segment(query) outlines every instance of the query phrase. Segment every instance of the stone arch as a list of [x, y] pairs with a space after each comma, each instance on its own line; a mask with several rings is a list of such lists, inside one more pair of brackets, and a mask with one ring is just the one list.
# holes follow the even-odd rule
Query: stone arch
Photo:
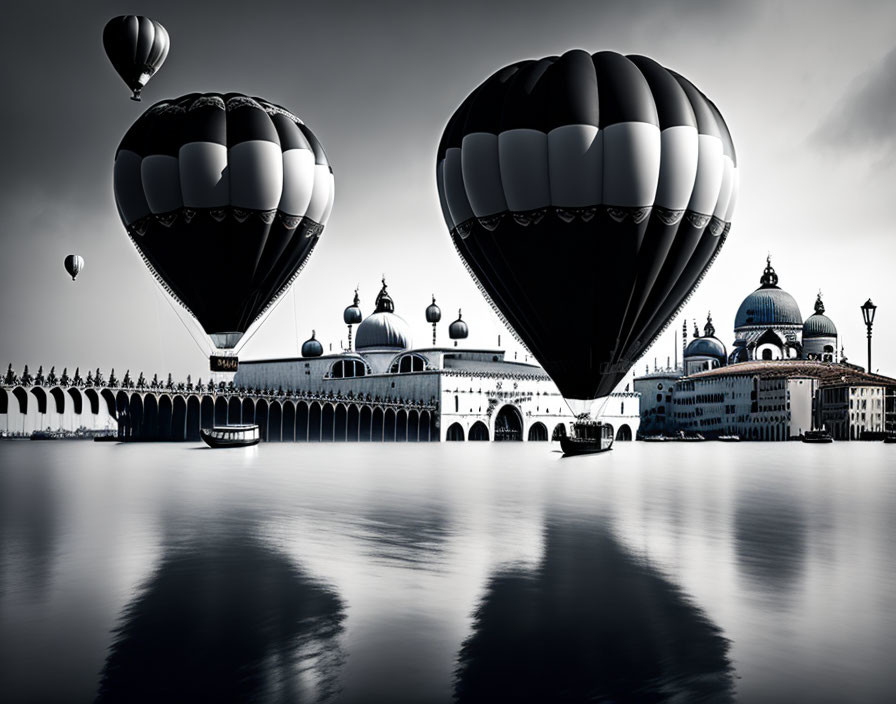
[[407, 424], [407, 440], [410, 442], [418, 442], [420, 439], [420, 422], [418, 410], [412, 410], [408, 413]]
[[288, 400], [283, 402], [282, 425], [282, 438], [283, 442], [295, 442], [296, 410], [295, 404]]
[[87, 398], [89, 402], [91, 414], [96, 415], [99, 413], [99, 397], [95, 389], [91, 388], [85, 389], [84, 394]]
[[201, 416], [201, 402], [199, 396], [192, 395], [187, 398], [186, 407], [186, 438], [191, 441], [200, 440]]
[[133, 433], [129, 412], [130, 400], [128, 394], [122, 390], [117, 393], [115, 398], [116, 404], [116, 416], [118, 420], [118, 437], [130, 437]]
[[61, 415], [65, 413], [65, 396], [62, 390], [58, 387], [54, 387], [50, 389], [50, 395], [54, 401], [55, 412]]
[[372, 410], [370, 406], [365, 405], [361, 407], [359, 420], [360, 426], [359, 430], [360, 434], [360, 441], [371, 441], [372, 427]]
[[456, 422], [449, 426], [446, 432], [446, 441], [464, 441], [465, 439], [464, 429], [460, 423]]
[[627, 424], [621, 424], [616, 434], [616, 441], [631, 441], [633, 437], [631, 429]]
[[408, 414], [404, 409], [400, 409], [396, 415], [396, 441], [401, 442], [407, 442], [408, 438]]
[[437, 432], [434, 432], [432, 420], [432, 416], [429, 411], [425, 410], [420, 413], [420, 441], [433, 441], [438, 440], [438, 436]]
[[372, 413], [372, 435], [371, 437], [373, 441], [384, 441], [384, 429], [385, 425], [384, 418], [385, 414], [381, 407], [376, 407]]
[[394, 409], [388, 407], [384, 414], [384, 441], [389, 442], [394, 442], [396, 439], [396, 415]]
[[352, 404], [348, 407], [347, 416], [347, 439], [351, 441], [360, 441], [360, 410], [356, 404]]
[[255, 424], [257, 424], [259, 428], [259, 436], [261, 440], [266, 441], [268, 440], [268, 422], [269, 404], [267, 400], [263, 399], [259, 399], [256, 403], [255, 408]]
[[9, 411], [9, 407], [8, 394], [5, 389], [0, 388], [0, 414], [7, 414]]
[[13, 395], [17, 400], [19, 404], [19, 412], [23, 415], [27, 414], [28, 410], [28, 393], [22, 387], [18, 386], [13, 389]]
[[173, 405], [171, 397], [167, 394], [162, 394], [159, 399], [158, 408], [158, 435], [161, 440], [170, 441], [172, 437]]
[[106, 401], [108, 415], [114, 418], [116, 415], [116, 405], [115, 396], [111, 390], [107, 388], [103, 388], [100, 393], [101, 397]]
[[338, 442], [343, 442], [347, 440], [348, 427], [347, 410], [346, 405], [339, 403], [335, 405], [334, 414], [334, 440]]
[[308, 440], [311, 442], [320, 442], [322, 438], [322, 412], [321, 405], [317, 402], [312, 402], [309, 407]]
[[81, 393], [75, 388], [70, 387], [66, 390], [72, 401], [72, 405], [74, 414], [79, 415], [82, 413], [83, 403], [83, 399]]
[[200, 428], [209, 429], [214, 425], [215, 407], [214, 409], [215, 403], [212, 397], [206, 395], [202, 397], [200, 407]]
[[309, 441], [309, 407], [306, 402], [301, 401], [297, 404], [296, 413], [296, 441], [305, 442]]
[[[519, 409], [513, 404], [504, 404], [498, 411], [495, 417], [494, 428], [494, 437], [495, 441], [523, 441], [523, 418]], [[473, 431], [471, 427], [470, 439], [473, 440]], [[483, 439], [488, 440], [487, 436]]]
[[183, 441], [187, 439], [187, 400], [181, 395], [177, 395], [173, 398], [172, 407], [171, 438], [175, 441]]
[[552, 432], [552, 441], [559, 441], [562, 437], [567, 437], [567, 432], [565, 424], [561, 422], [561, 423], [556, 424]]
[[241, 403], [240, 418], [242, 423], [247, 424], [255, 424], [255, 400], [251, 398], [244, 398]]
[[159, 435], [159, 415], [158, 402], [154, 394], [147, 394], [144, 399], [143, 414], [143, 431], [141, 437], [151, 439], [157, 439]]
[[237, 396], [233, 396], [228, 400], [227, 420], [228, 424], [242, 424], [242, 404], [241, 399]]
[[471, 427], [468, 434], [469, 441], [489, 441], [490, 437], [488, 427], [481, 421], [476, 421]]
[[269, 405], [268, 411], [267, 438], [268, 442], [282, 442], [282, 404], [278, 401], [272, 400]]
[[530, 427], [528, 433], [527, 440], [531, 442], [535, 441], [542, 442], [548, 440], [548, 434], [546, 426], [541, 422], [535, 422]]
[[215, 397], [214, 406], [214, 426], [224, 426], [228, 424], [228, 420], [227, 416], [228, 412], [228, 401], [222, 396]]
[[142, 396], [138, 393], [133, 393], [129, 400], [128, 413], [130, 420], [130, 425], [131, 437], [143, 438], [144, 428], [144, 406]]
[[334, 441], [335, 410], [333, 404], [329, 403], [325, 403], [321, 410], [321, 431], [320, 438], [322, 442], [330, 442]]

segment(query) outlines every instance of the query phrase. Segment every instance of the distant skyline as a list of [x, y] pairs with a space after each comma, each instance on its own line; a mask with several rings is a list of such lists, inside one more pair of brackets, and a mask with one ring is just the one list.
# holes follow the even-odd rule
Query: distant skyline
[[[471, 332], [465, 346], [494, 347], [499, 336], [511, 359], [520, 349], [483, 300], [455, 252], [441, 215], [435, 183], [435, 151], [446, 121], [466, 95], [496, 69], [513, 62], [581, 48], [645, 54], [688, 77], [720, 108], [731, 130], [739, 156], [740, 190], [729, 241], [683, 312], [690, 334], [711, 309], [717, 335], [730, 350], [735, 312], [742, 299], [757, 287], [769, 252], [783, 288], [794, 296], [805, 319], [811, 312], [819, 288], [851, 362], [866, 364], [866, 337], [859, 307], [869, 296], [879, 307], [874, 329], [873, 367], [896, 376], [896, 244], [891, 203], [896, 170], [896, 8], [893, 2], [702, 2], [698, 0], [522, 3], [338, 2], [283, 5], [279, 3], [93, 3], [86, 9], [55, 1], [40, 5], [20, 3], [4, 12], [8, 35], [0, 48], [0, 78], [6, 96], [0, 105], [0, 142], [5, 167], [0, 172], [0, 363], [95, 369], [208, 377], [208, 365], [125, 235], [112, 198], [112, 158], [124, 131], [155, 101], [195, 91], [236, 91], [264, 97], [299, 114], [321, 140], [335, 172], [336, 196], [332, 217], [309, 263], [286, 297], [240, 354], [244, 359], [294, 355], [314, 328], [325, 349], [338, 350], [347, 337], [341, 315], [359, 285], [362, 312], [371, 314], [382, 274], [419, 347], [432, 343], [424, 311], [434, 293], [443, 313], [438, 342], [448, 345], [448, 326], [461, 307]], [[146, 13], [166, 26], [172, 41], [167, 61], [136, 104], [102, 52], [102, 29], [109, 17], [129, 13]], [[674, 357], [673, 334], [681, 329], [681, 316], [635, 366], [637, 372]], [[71, 253], [83, 255], [86, 265], [76, 284], [64, 273], [63, 258]]]

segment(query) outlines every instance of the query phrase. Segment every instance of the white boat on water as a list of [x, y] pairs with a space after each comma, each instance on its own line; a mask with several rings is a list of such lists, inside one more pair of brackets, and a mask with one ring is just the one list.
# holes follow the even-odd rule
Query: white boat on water
[[259, 443], [260, 437], [258, 426], [253, 424], [245, 424], [241, 425], [215, 426], [210, 429], [201, 429], [200, 434], [203, 440], [212, 448], [246, 447]]

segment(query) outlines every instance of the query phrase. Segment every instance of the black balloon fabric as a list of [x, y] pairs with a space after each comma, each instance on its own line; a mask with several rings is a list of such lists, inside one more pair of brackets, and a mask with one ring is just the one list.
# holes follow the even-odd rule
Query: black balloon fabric
[[263, 100], [234, 94], [192, 94], [152, 105], [129, 129], [115, 154], [114, 189], [119, 213], [128, 233], [147, 265], [173, 296], [193, 314], [218, 347], [232, 347], [248, 328], [296, 277], [312, 251], [330, 215], [334, 193], [333, 174], [319, 141], [302, 121], [286, 109]]
[[139, 101], [142, 89], [162, 65], [167, 57], [170, 47], [170, 40], [167, 31], [159, 22], [143, 16], [124, 15], [113, 18], [106, 24], [103, 34], [103, 43], [107, 56], [115, 69], [132, 92], [132, 99]]
[[737, 189], [736, 153], [728, 128], [717, 107], [686, 79], [646, 57], [574, 50], [561, 56], [522, 62], [501, 69], [472, 92], [448, 121], [437, 154], [437, 182], [444, 218], [456, 247], [486, 298], [551, 376], [567, 400], [588, 400], [608, 395], [679, 310], [710, 265], [728, 235]]

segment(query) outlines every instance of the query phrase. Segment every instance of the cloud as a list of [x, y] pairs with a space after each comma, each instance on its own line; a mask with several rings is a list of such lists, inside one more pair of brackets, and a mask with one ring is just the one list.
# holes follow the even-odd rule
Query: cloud
[[813, 134], [813, 140], [832, 149], [847, 151], [858, 149], [876, 152], [881, 155], [896, 153], [896, 48], [893, 48], [878, 65], [856, 78]]

